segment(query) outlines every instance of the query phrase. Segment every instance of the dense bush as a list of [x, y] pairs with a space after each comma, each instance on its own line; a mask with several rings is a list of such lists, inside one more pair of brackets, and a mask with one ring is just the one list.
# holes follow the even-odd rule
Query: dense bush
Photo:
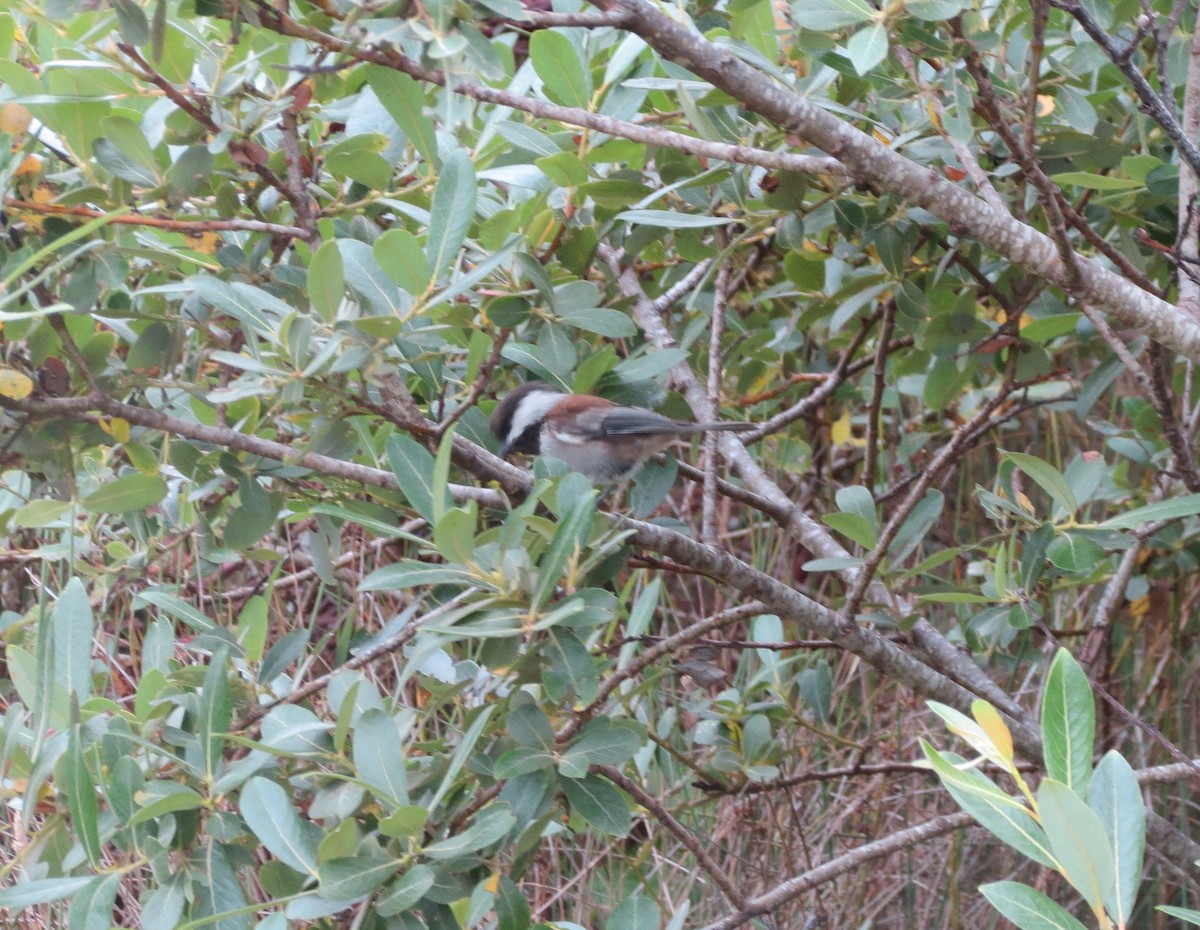
[[[993, 926], [997, 909], [1024, 927], [1153, 925], [1196, 905], [1197, 692], [1200, 280], [1197, 250], [1200, 102], [1196, 10], [1162, 1], [994, 3], [739, 0], [676, 6], [614, 0], [596, 9], [499, 0], [49, 2], [0, 6], [0, 161], [5, 221], [0, 249], [0, 625], [4, 641], [0, 774], [6, 820], [1, 904], [16, 925], [183, 927], [608, 927]], [[752, 420], [756, 432], [712, 435], [647, 466], [629, 491], [605, 495], [551, 461], [503, 462], [486, 426], [497, 395], [530, 378], [691, 419]], [[984, 760], [979, 772], [954, 753], [944, 722]]]

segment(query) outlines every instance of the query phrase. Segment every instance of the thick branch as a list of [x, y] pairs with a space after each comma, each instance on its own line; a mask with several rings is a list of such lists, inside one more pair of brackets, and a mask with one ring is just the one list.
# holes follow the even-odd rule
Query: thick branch
[[[1050, 238], [987, 204], [980, 198], [941, 177], [935, 170], [917, 164], [744, 63], [728, 50], [711, 43], [642, 0], [611, 0], [608, 6], [630, 12], [629, 27], [665, 57], [685, 67], [783, 128], [798, 133], [845, 165], [853, 178], [876, 189], [897, 193], [949, 223], [956, 233], [969, 235], [1037, 275], [1067, 290], [1073, 279]], [[1200, 359], [1200, 325], [1167, 303], [1112, 272], [1080, 256], [1075, 295], [1105, 309], [1162, 344], [1193, 359]]]

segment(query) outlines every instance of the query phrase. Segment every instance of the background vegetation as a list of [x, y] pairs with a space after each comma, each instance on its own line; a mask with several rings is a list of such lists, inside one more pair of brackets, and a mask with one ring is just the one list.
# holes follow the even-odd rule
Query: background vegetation
[[[1197, 640], [1200, 383], [1199, 211], [1200, 36], [1194, 4], [1161, 0], [742, 1], [670, 5], [614, 0], [596, 8], [503, 1], [12, 0], [0, 4], [0, 322], [0, 627], [2, 641], [0, 905], [14, 926], [127, 927], [610, 927], [989, 927], [1028, 906], [1053, 926], [1169, 926], [1197, 902]], [[710, 438], [646, 469], [617, 516], [579, 476], [498, 460], [485, 421], [497, 394], [529, 377], [690, 418], [752, 419], [758, 431]], [[960, 772], [954, 750], [985, 758], [981, 775]]]

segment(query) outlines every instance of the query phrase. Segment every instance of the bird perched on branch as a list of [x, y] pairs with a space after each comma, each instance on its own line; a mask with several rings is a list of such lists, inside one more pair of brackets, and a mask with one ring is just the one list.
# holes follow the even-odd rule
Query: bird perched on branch
[[501, 444], [500, 455], [516, 452], [558, 458], [597, 484], [617, 482], [630, 477], [653, 454], [664, 449], [675, 440], [704, 431], [744, 431], [754, 429], [754, 424], [742, 422], [693, 423], [673, 420], [647, 409], [623, 406], [593, 395], [565, 394], [542, 382], [535, 381], [523, 384], [512, 391], [498, 404], [490, 420], [490, 429]]

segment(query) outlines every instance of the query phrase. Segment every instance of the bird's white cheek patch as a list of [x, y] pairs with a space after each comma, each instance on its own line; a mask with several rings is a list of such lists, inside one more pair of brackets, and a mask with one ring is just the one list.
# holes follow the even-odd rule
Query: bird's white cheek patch
[[548, 391], [535, 391], [520, 400], [514, 413], [509, 430], [509, 438], [519, 437], [531, 426], [542, 421], [558, 401], [562, 399], [563, 395], [559, 393]]
[[581, 445], [589, 441], [589, 437], [575, 433], [557, 430], [553, 430], [553, 434], [554, 440], [565, 445]]

